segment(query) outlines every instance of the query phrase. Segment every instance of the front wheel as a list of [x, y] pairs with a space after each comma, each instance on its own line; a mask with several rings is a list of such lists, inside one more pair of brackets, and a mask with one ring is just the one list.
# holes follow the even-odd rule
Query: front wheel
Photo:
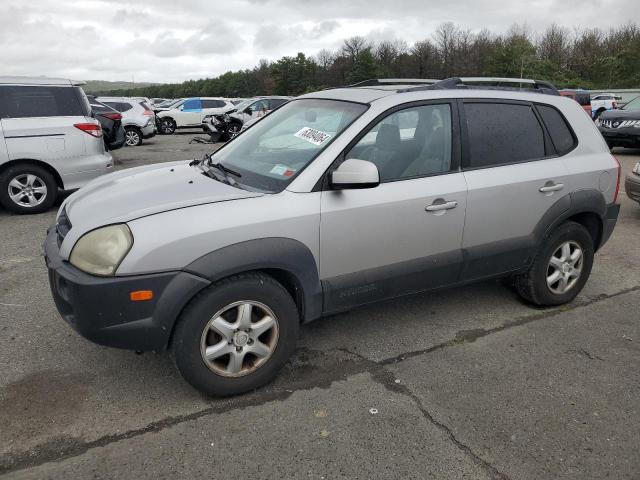
[[592, 268], [594, 256], [594, 244], [591, 236], [585, 227], [575, 222], [566, 222], [556, 229], [544, 240], [536, 258], [526, 274], [516, 276], [515, 285], [519, 294], [526, 300], [541, 306], [552, 306], [564, 304], [573, 300], [583, 288], [587, 281]]
[[58, 186], [52, 174], [41, 166], [25, 164], [19, 164], [9, 168], [0, 174], [0, 203], [9, 211], [20, 214], [40, 213], [48, 210], [54, 203], [58, 193]]
[[229, 126], [227, 130], [229, 138], [230, 139], [232, 139], [236, 137], [241, 132], [242, 126], [241, 124], [234, 122], [232, 122]]
[[271, 381], [295, 349], [299, 325], [299, 315], [292, 297], [282, 285], [269, 276], [257, 273], [238, 275], [214, 284], [195, 297], [186, 308], [177, 324], [172, 343], [172, 352], [178, 370], [191, 385], [205, 394], [213, 396], [230, 396], [255, 389]]
[[166, 134], [173, 134], [176, 130], [177, 126], [174, 120], [170, 118], [162, 118], [160, 124], [160, 129], [161, 133]]

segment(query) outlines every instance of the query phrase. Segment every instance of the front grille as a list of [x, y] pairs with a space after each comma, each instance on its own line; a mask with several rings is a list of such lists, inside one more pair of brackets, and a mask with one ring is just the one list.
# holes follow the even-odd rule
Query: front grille
[[601, 119], [601, 126], [611, 129], [612, 128], [621, 128], [636, 127], [640, 124], [640, 120], [613, 119]]
[[71, 223], [68, 217], [66, 211], [66, 207], [61, 212], [56, 225], [57, 241], [58, 246], [60, 246], [65, 237], [69, 231], [72, 227]]

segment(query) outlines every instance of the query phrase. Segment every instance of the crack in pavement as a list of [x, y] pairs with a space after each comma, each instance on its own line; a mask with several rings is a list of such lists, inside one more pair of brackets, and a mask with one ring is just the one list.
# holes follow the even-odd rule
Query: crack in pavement
[[[149, 433], [155, 433], [171, 427], [209, 415], [224, 413], [228, 411], [262, 405], [274, 401], [283, 401], [295, 392], [308, 390], [314, 388], [329, 388], [333, 382], [345, 379], [358, 373], [369, 373], [386, 388], [410, 397], [420, 410], [425, 418], [446, 434], [453, 443], [498, 480], [507, 480], [507, 476], [478, 456], [467, 446], [460, 442], [446, 425], [436, 420], [425, 408], [418, 397], [405, 386], [396, 384], [386, 366], [446, 348], [458, 346], [501, 331], [549, 318], [603, 301], [640, 290], [640, 285], [607, 295], [601, 295], [564, 307], [544, 310], [537, 314], [522, 316], [513, 321], [494, 328], [459, 331], [453, 339], [428, 348], [405, 353], [377, 361], [367, 359], [361, 355], [339, 347], [322, 352], [313, 350], [299, 349], [281, 377], [285, 376], [288, 369], [290, 378], [280, 380], [280, 390], [269, 387], [237, 397], [222, 401], [215, 405], [192, 413], [164, 418], [140, 428], [134, 429], [121, 433], [106, 435], [87, 442], [74, 438], [55, 438], [26, 451], [11, 455], [7, 454], [0, 458], [0, 475], [35, 467], [51, 462], [58, 462], [81, 455], [92, 449]], [[338, 360], [339, 368], [334, 368], [336, 362], [333, 358], [321, 368], [312, 366], [313, 360], [302, 358], [300, 365], [290, 365], [297, 363], [300, 356], [304, 357], [310, 353], [318, 357], [337, 352], [345, 353], [352, 358]], [[335, 362], [327, 369], [326, 364]]]

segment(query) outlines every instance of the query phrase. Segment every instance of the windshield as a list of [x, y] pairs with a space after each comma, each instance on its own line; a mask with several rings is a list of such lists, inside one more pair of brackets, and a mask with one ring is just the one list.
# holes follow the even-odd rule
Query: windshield
[[242, 174], [237, 183], [262, 191], [275, 192], [282, 191], [293, 178], [367, 109], [365, 105], [342, 101], [311, 99], [302, 99], [290, 102], [264, 118], [224, 147], [213, 154], [212, 161], [220, 163], [229, 169]]
[[626, 110], [635, 111], [640, 110], [640, 96], [636, 97], [621, 108], [624, 110]]
[[236, 110], [240, 112], [250, 105], [252, 103], [256, 100], [254, 99], [247, 99], [249, 100], [244, 100], [236, 105], [235, 108]]

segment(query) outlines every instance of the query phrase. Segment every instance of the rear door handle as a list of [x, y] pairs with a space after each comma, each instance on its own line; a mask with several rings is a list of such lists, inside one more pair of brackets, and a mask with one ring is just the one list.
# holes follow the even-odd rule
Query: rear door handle
[[455, 208], [459, 205], [457, 201], [452, 201], [444, 202], [444, 201], [441, 203], [434, 203], [425, 207], [425, 210], [429, 212], [435, 212], [447, 210]]
[[553, 184], [549, 183], [544, 186], [538, 189], [541, 193], [545, 193], [558, 191], [564, 188], [564, 184], [560, 183], [556, 184]]

